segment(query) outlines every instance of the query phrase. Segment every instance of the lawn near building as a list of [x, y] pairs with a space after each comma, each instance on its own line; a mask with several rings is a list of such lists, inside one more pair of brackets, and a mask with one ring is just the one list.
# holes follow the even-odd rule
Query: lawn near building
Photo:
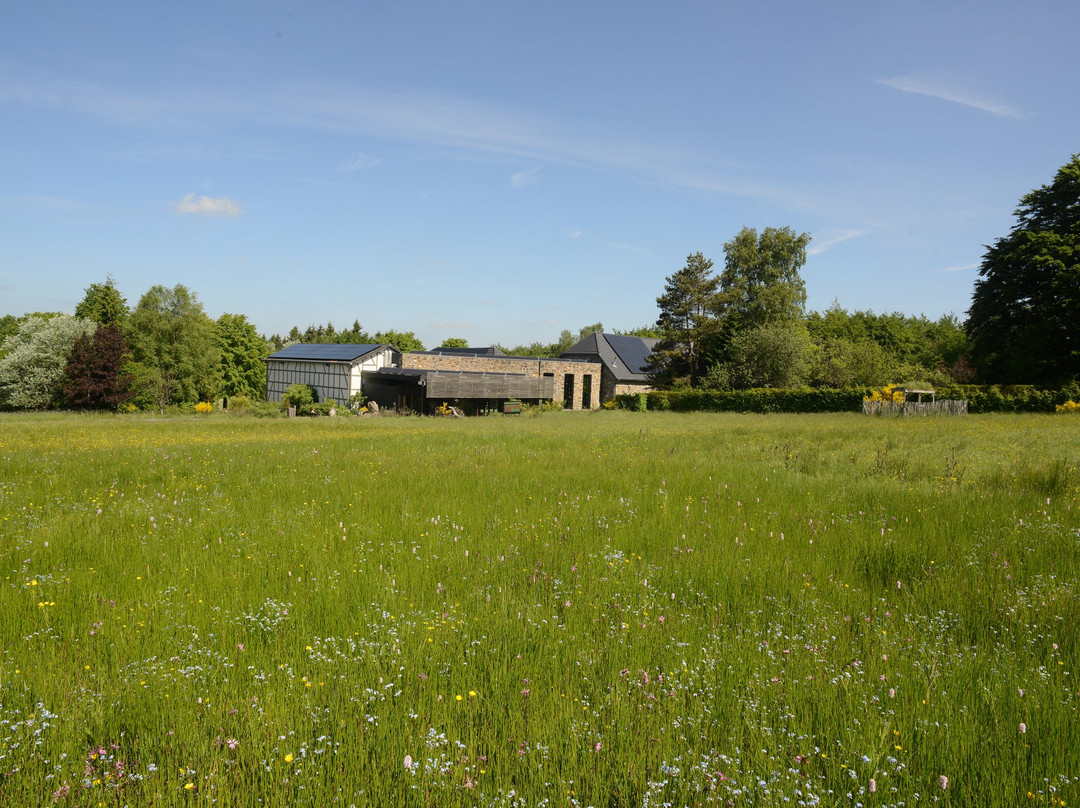
[[772, 416], [602, 412], [462, 419], [388, 418], [284, 419], [0, 416], [0, 805], [680, 806], [705, 805], [1075, 805], [1080, 798], [1080, 732], [1077, 630], [1080, 618], [1080, 419], [1072, 415], [889, 419], [854, 415]]

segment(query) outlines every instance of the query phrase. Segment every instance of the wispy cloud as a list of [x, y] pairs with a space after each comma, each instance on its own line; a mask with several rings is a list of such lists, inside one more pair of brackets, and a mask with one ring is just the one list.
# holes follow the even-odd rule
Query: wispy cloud
[[823, 240], [816, 242], [811, 242], [812, 246], [807, 249], [807, 255], [811, 256], [821, 254], [832, 247], [845, 241], [865, 235], [869, 231], [863, 230], [848, 229], [850, 230], [833, 231], [827, 232]]
[[904, 92], [928, 96], [955, 103], [998, 116], [1019, 120], [1024, 117], [1020, 110], [996, 100], [988, 98], [961, 86], [959, 81], [945, 77], [926, 74], [913, 74], [887, 79], [880, 79], [879, 83]]
[[978, 268], [981, 265], [978, 263], [972, 263], [967, 265], [946, 267], [940, 272], [947, 273], [966, 271]]
[[518, 188], [526, 186], [537, 182], [540, 178], [540, 167], [536, 166], [528, 170], [518, 172], [512, 175], [511, 180], [513, 187]]
[[378, 165], [381, 161], [364, 153], [360, 153], [345, 162], [342, 166], [342, 170], [350, 172], [363, 170]]
[[189, 193], [183, 197], [181, 201], [176, 204], [176, 211], [182, 215], [189, 215], [194, 214], [210, 216], [222, 216], [234, 218], [240, 215], [244, 212], [243, 208], [233, 199], [225, 197], [211, 197]]
[[[601, 127], [538, 116], [527, 111], [500, 108], [471, 99], [425, 93], [392, 93], [323, 84], [289, 84], [232, 92], [220, 88], [204, 91], [170, 91], [167, 87], [141, 94], [98, 84], [63, 80], [18, 81], [0, 76], [0, 107], [5, 103], [64, 110], [101, 119], [122, 127], [166, 128], [195, 137], [238, 121], [410, 141], [550, 164], [560, 164], [703, 193], [765, 199], [793, 208], [818, 208], [822, 202], [794, 190], [742, 178], [704, 164], [700, 155], [650, 143], [633, 142]], [[511, 182], [523, 182], [536, 176], [533, 170], [518, 173]], [[356, 168], [367, 166], [362, 159]]]
[[567, 232], [567, 236], [571, 239], [576, 239], [580, 237], [584, 234], [584, 231], [577, 229], [572, 229]]
[[0, 197], [0, 216], [8, 216], [73, 224], [97, 223], [103, 221], [107, 215], [107, 211], [99, 206], [66, 197], [39, 195], [28, 195], [16, 197]]

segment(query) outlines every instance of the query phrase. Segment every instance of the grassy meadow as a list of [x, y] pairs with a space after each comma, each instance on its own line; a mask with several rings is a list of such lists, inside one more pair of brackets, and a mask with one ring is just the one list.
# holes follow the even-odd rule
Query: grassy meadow
[[1080, 599], [1080, 417], [988, 416], [933, 419], [600, 412], [464, 419], [290, 419], [3, 416], [0, 429], [0, 805], [48, 806], [486, 806], [1075, 805], [1080, 804]]

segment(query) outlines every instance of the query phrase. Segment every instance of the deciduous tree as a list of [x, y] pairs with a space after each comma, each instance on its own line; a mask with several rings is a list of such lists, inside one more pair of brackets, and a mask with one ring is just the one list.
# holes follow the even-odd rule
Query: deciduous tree
[[103, 409], [114, 410], [130, 399], [132, 375], [124, 369], [130, 355], [126, 340], [120, 327], [114, 323], [97, 327], [92, 334], [84, 334], [77, 339], [72, 347], [65, 371], [66, 381], [63, 387], [64, 398], [68, 406], [77, 409]]
[[214, 339], [214, 323], [205, 313], [195, 294], [180, 284], [171, 289], [157, 284], [144, 294], [129, 318], [127, 333], [133, 356], [132, 369], [137, 403], [156, 406], [160, 410], [173, 403], [191, 403], [212, 398], [219, 387], [219, 351]]
[[220, 393], [227, 397], [242, 395], [254, 400], [261, 400], [265, 394], [265, 367], [264, 360], [268, 354], [266, 342], [244, 315], [227, 313], [220, 316], [214, 326], [214, 340], [220, 354], [219, 372], [221, 381]]
[[6, 406], [17, 409], [44, 409], [61, 404], [67, 361], [73, 345], [80, 336], [94, 331], [98, 327], [92, 321], [66, 315], [48, 317], [30, 316], [23, 320], [16, 332], [5, 340], [2, 348], [4, 356], [0, 363], [0, 401]]
[[811, 239], [809, 233], [796, 234], [790, 227], [778, 228], [767, 227], [759, 234], [754, 228], [744, 227], [733, 239], [725, 244], [725, 267], [720, 277], [720, 302], [724, 316], [732, 320], [732, 331], [746, 330], [777, 323], [791, 323], [804, 318], [806, 297], [805, 284], [799, 273], [806, 260], [806, 249]]
[[386, 343], [392, 345], [399, 350], [403, 352], [416, 351], [421, 351], [425, 350], [423, 343], [417, 338], [413, 332], [401, 332], [391, 330], [377, 333], [373, 337], [374, 342], [380, 344]]

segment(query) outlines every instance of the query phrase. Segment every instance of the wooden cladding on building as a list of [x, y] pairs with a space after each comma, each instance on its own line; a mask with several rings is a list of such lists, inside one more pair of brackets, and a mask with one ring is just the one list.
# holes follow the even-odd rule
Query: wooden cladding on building
[[554, 395], [554, 381], [553, 377], [474, 373], [443, 373], [433, 372], [426, 375], [426, 395], [429, 400], [442, 399], [505, 399], [509, 398], [524, 399], [551, 399]]

